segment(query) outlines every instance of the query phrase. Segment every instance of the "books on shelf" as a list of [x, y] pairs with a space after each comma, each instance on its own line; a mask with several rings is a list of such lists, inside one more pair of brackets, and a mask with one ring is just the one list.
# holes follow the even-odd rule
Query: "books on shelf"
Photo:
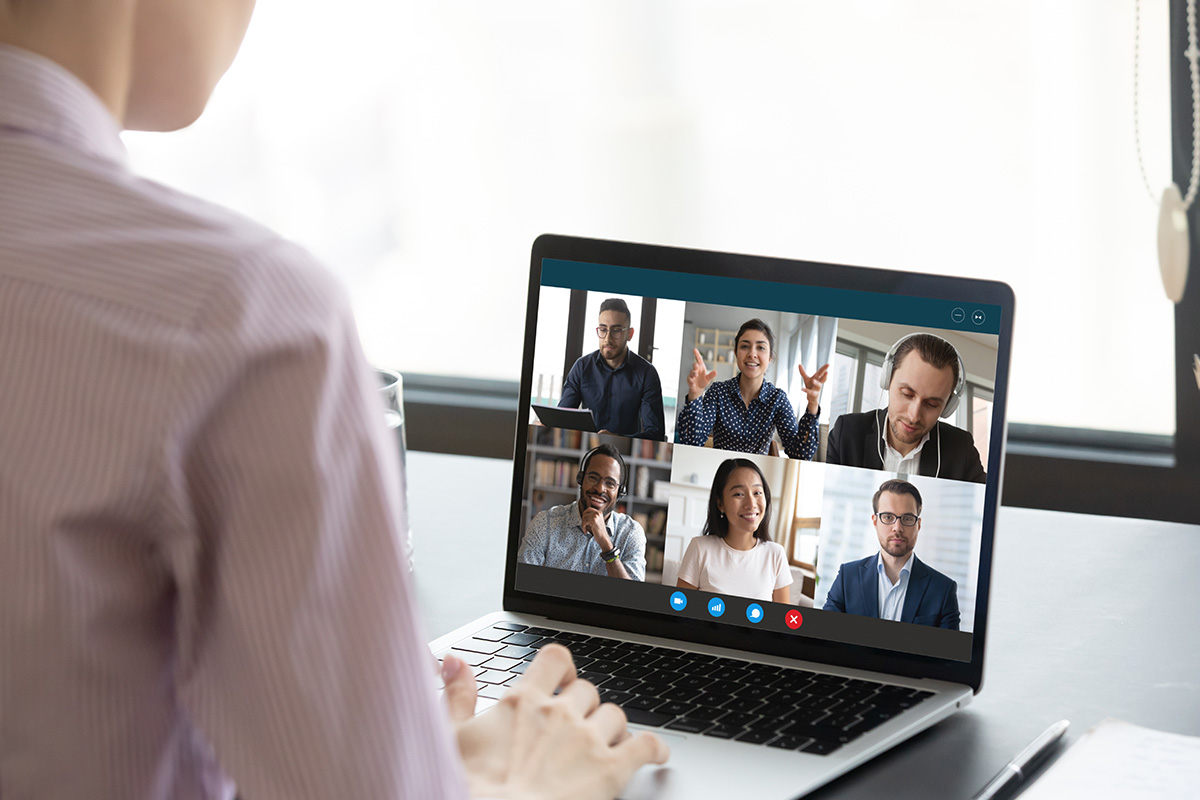
[[655, 538], [662, 537], [664, 533], [666, 517], [666, 509], [658, 509], [653, 511], [648, 511], [636, 512], [631, 515], [633, 520], [640, 525], [648, 538]]
[[575, 430], [556, 428], [540, 428], [537, 432], [537, 443], [561, 449], [576, 450], [590, 449], [600, 443], [598, 435]]
[[642, 459], [669, 462], [672, 454], [672, 444], [668, 442], [659, 442], [651, 440], [635, 439], [633, 442], [631, 455]]
[[663, 551], [657, 547], [647, 547], [645, 555], [646, 559], [646, 568], [647, 572], [661, 572], [663, 567], [664, 555]]
[[534, 462], [534, 483], [539, 485], [572, 488], [576, 485], [576, 478], [578, 471], [578, 465], [572, 461], [539, 459]]
[[650, 468], [647, 466], [641, 466], [637, 468], [636, 475], [635, 492], [638, 497], [648, 497], [650, 493], [650, 485], [651, 481]]

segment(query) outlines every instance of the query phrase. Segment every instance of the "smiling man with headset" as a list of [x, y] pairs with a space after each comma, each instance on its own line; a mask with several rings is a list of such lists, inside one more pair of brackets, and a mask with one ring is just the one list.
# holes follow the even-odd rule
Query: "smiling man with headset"
[[627, 467], [619, 451], [611, 444], [601, 444], [583, 455], [576, 478], [580, 491], [578, 501], [539, 512], [530, 523], [518, 552], [518, 560], [524, 563], [639, 581], [644, 581], [646, 565], [645, 555], [646, 537], [641, 525], [626, 514], [615, 511], [618, 499], [626, 494], [628, 483]]
[[888, 391], [888, 408], [838, 416], [829, 434], [826, 457], [828, 463], [983, 483], [986, 479], [986, 474], [970, 433], [940, 420], [951, 417], [957, 407], [965, 387], [965, 369], [957, 350], [945, 339], [930, 333], [913, 333], [897, 341], [885, 357], [880, 386]]

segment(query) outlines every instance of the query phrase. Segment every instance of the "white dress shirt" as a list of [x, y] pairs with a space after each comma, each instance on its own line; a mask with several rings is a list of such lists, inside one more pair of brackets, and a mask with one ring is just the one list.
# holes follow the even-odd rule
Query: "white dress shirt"
[[881, 552], [877, 557], [876, 566], [878, 577], [878, 599], [879, 603], [878, 614], [879, 618], [894, 621], [900, 621], [913, 564], [913, 556], [912, 552], [901, 568], [898, 580], [893, 584], [887, 575]]
[[919, 466], [921, 453], [925, 445], [930, 439], [930, 433], [926, 433], [917, 445], [908, 454], [903, 455], [888, 442], [886, 436], [883, 439], [883, 470], [887, 472], [910, 474], [919, 474]]
[[440, 798], [465, 796], [465, 784], [434, 684], [402, 550], [398, 460], [383, 423], [381, 399], [360, 348], [345, 291], [305, 253], [256, 224], [131, 174], [113, 117], [82, 83], [51, 61], [0, 45], [0, 654], [0, 791], [5, 799], [209, 800], [231, 796], [234, 783], [247, 800], [318, 798]]

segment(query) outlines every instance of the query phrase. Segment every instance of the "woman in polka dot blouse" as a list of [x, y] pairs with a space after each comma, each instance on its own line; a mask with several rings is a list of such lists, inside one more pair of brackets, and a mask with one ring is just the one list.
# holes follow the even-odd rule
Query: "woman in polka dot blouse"
[[717, 372], [708, 370], [698, 350], [694, 350], [695, 361], [687, 377], [688, 391], [686, 401], [679, 414], [675, 442], [695, 446], [703, 446], [711, 433], [715, 448], [740, 452], [768, 454], [773, 432], [778, 431], [784, 450], [789, 457], [812, 461], [818, 449], [819, 394], [828, 374], [829, 365], [825, 364], [810, 375], [798, 364], [808, 408], [798, 421], [787, 393], [763, 379], [775, 352], [775, 339], [770, 327], [760, 319], [751, 319], [741, 326], [735, 339], [735, 358], [740, 372], [729, 380], [713, 383]]

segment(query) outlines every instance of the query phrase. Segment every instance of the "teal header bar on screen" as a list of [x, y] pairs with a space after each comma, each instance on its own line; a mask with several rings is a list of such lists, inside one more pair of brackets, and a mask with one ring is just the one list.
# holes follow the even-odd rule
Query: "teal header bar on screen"
[[793, 284], [551, 259], [542, 259], [541, 285], [547, 286], [712, 304], [875, 321], [906, 325], [993, 334], [999, 334], [1001, 307], [995, 305]]

